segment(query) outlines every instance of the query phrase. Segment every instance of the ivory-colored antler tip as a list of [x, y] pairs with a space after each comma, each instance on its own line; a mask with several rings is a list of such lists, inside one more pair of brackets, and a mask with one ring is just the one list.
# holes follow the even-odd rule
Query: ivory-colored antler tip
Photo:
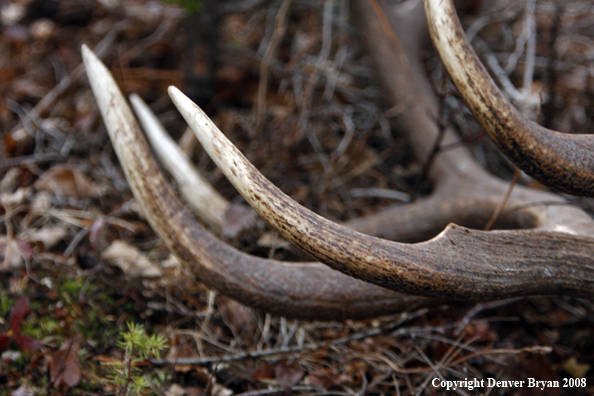
[[101, 66], [105, 67], [93, 51], [93, 50], [89, 48], [86, 44], [82, 44], [81, 49], [82, 59], [86, 69], [87, 75], [100, 73], [103, 71]]
[[84, 43], [81, 47], [81, 51], [82, 55], [84, 61], [87, 61], [92, 54], [93, 56], [93, 53], [91, 49], [85, 44]]
[[178, 88], [172, 85], [168, 87], [168, 93], [173, 99], [173, 96], [180, 94], [181, 92]]

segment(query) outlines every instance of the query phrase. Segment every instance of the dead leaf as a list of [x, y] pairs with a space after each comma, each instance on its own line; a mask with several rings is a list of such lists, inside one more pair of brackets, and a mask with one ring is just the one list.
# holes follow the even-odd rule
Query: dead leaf
[[31, 194], [31, 189], [27, 187], [23, 188], [18, 188], [15, 192], [11, 193], [4, 193], [0, 194], [0, 201], [4, 207], [14, 207], [23, 204], [26, 200]]
[[[196, 353], [194, 348], [185, 339], [181, 338], [176, 340], [171, 346], [165, 358], [174, 361], [177, 359], [192, 358], [200, 359], [200, 355]], [[194, 365], [183, 365], [178, 364], [174, 365], [174, 371], [185, 373], [195, 369], [195, 376], [204, 382], [208, 381], [209, 372], [205, 368]]]
[[[538, 356], [530, 360], [522, 362], [520, 371], [515, 375], [519, 378], [534, 378], [538, 380], [542, 380], [559, 381], [559, 378], [557, 374], [553, 369], [549, 360], [543, 356]], [[542, 391], [540, 388], [532, 387], [527, 387], [523, 388], [519, 388], [519, 394], [523, 396], [560, 396], [560, 388], [552, 387], [545, 387]]]
[[14, 390], [11, 394], [11, 396], [35, 396], [35, 392], [26, 384], [22, 384], [18, 389]]
[[352, 378], [345, 374], [338, 374], [334, 373], [332, 369], [328, 368], [323, 368], [314, 371], [308, 374], [307, 380], [311, 385], [325, 389], [337, 386], [341, 386], [347, 383], [352, 382]]
[[11, 311], [11, 317], [10, 321], [11, 329], [13, 333], [20, 333], [22, 323], [27, 315], [31, 312], [28, 298], [24, 297], [18, 299], [13, 307]]
[[584, 378], [586, 374], [590, 368], [590, 365], [586, 363], [579, 363], [576, 358], [572, 356], [572, 357], [567, 360], [563, 363], [563, 369], [575, 378]]
[[61, 346], [59, 350], [54, 355], [49, 365], [50, 371], [50, 377], [53, 384], [57, 387], [62, 383], [63, 383], [69, 386], [74, 386], [78, 384], [81, 378], [81, 372], [78, 352], [80, 348], [80, 344], [75, 341], [69, 340]]
[[101, 255], [101, 259], [111, 261], [116, 265], [126, 274], [135, 277], [158, 277], [163, 275], [162, 270], [137, 248], [121, 240], [115, 240]]
[[174, 384], [176, 383], [170, 385], [168, 389], [164, 392], [165, 396], [184, 396], [186, 393], [186, 389], [178, 384]]
[[229, 396], [233, 395], [233, 391], [230, 389], [218, 383], [213, 383], [211, 389], [211, 395], [214, 396]]
[[12, 336], [13, 341], [20, 350], [27, 351], [38, 349], [40, 349], [44, 346], [41, 342], [29, 336], [20, 334], [17, 334]]
[[261, 236], [257, 242], [258, 246], [262, 247], [278, 249], [288, 249], [292, 246], [290, 242], [283, 238], [276, 232], [266, 232]]
[[219, 296], [218, 298], [220, 314], [228, 325], [232, 326], [235, 333], [240, 334], [249, 328], [253, 320], [250, 309], [236, 301], [230, 298], [226, 298], [225, 296]]
[[292, 387], [298, 383], [305, 374], [305, 370], [299, 366], [293, 364], [289, 365], [284, 361], [275, 366], [275, 379], [279, 386], [283, 388], [288, 395], [291, 391]]
[[4, 334], [0, 334], [0, 351], [1, 351], [5, 349], [9, 346], [11, 338], [10, 336]]
[[273, 379], [275, 374], [275, 370], [273, 366], [269, 363], [265, 361], [260, 365], [258, 369], [251, 373], [252, 378], [253, 378], [257, 380], [266, 380]]
[[52, 206], [51, 201], [51, 196], [46, 192], [40, 192], [34, 196], [33, 200], [29, 205], [29, 214], [32, 216], [42, 216], [46, 214], [50, 210]]
[[41, 242], [46, 250], [50, 250], [52, 248], [66, 237], [68, 231], [66, 227], [62, 226], [49, 226], [38, 229], [32, 230], [27, 231], [21, 235], [23, 238], [32, 242]]
[[20, 168], [14, 167], [8, 170], [5, 175], [0, 182], [0, 191], [6, 193], [15, 191], [19, 183], [19, 179], [21, 172]]
[[80, 171], [64, 165], [56, 165], [47, 171], [38, 179], [34, 185], [37, 189], [50, 192], [58, 196], [65, 196], [71, 198], [80, 199], [92, 197], [100, 197], [103, 193], [103, 189], [91, 180], [87, 175]]
[[[14, 238], [9, 241], [7, 237], [3, 236], [0, 236], [0, 257], [1, 263], [5, 263], [8, 268], [19, 268], [23, 265], [26, 252], [21, 251], [21, 247], [18, 241]], [[9, 255], [8, 259], [5, 255]]]
[[257, 220], [258, 217], [256, 213], [251, 207], [241, 204], [231, 204], [225, 215], [226, 225], [222, 231], [224, 237], [232, 240], [236, 238], [239, 233], [253, 226]]
[[92, 224], [89, 230], [89, 240], [93, 249], [100, 251], [105, 248], [108, 244], [107, 235], [107, 223], [104, 217], [102, 216], [95, 220]]

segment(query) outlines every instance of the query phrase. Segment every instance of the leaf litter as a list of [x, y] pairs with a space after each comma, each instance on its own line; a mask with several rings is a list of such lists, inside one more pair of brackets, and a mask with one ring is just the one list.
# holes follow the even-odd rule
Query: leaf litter
[[[184, 273], [137, 210], [79, 65], [81, 43], [93, 45], [113, 71], [127, 95], [133, 90], [148, 101], [175, 138], [182, 138], [188, 154], [211, 183], [239, 209], [243, 202], [190, 136], [183, 137], [185, 126], [169, 103], [164, 88], [186, 81], [206, 110], [255, 165], [281, 189], [324, 216], [340, 221], [374, 212], [394, 201], [371, 192], [393, 190], [408, 197], [422, 194], [415, 182], [422, 166], [411, 158], [406, 143], [392, 138], [371, 64], [358, 44], [346, 17], [346, 1], [334, 2], [330, 39], [323, 35], [323, 4], [294, 0], [290, 5], [283, 31], [274, 28], [280, 2], [255, 2], [247, 11], [231, 12], [196, 33], [202, 40], [185, 41], [199, 16], [186, 16], [180, 7], [154, 0], [128, 0], [119, 5], [110, 1], [56, 2], [58, 10], [35, 12], [41, 1], [11, 1], [1, 4], [3, 29], [0, 46], [7, 56], [0, 60], [2, 152], [0, 156], [0, 257], [3, 261], [0, 294], [1, 395], [23, 396], [45, 394], [113, 394], [100, 362], [123, 358], [116, 342], [128, 321], [143, 323], [169, 338], [169, 352], [162, 361], [145, 361], [140, 370], [160, 374], [153, 388], [166, 395], [375, 394], [451, 394], [430, 385], [431, 379], [496, 378], [501, 380], [587, 378], [587, 388], [548, 390], [549, 394], [594, 395], [593, 305], [588, 301], [564, 298], [531, 298], [492, 305], [456, 304], [373, 320], [333, 323], [295, 321], [260, 313], [211, 291]], [[568, 41], [570, 25], [581, 38], [593, 39], [592, 10], [584, 0], [566, 2], [558, 39], [566, 47], [557, 66], [557, 99], [550, 124], [559, 129], [592, 131], [592, 85], [580, 43]], [[227, 240], [246, 252], [276, 259], [307, 260], [303, 254], [274, 240], [265, 227], [239, 211], [223, 234]], [[502, 1], [492, 6], [508, 7], [504, 17], [487, 25], [481, 36], [502, 58], [513, 53], [524, 7]], [[535, 14], [544, 47], [556, 12], [552, 1], [542, 1]], [[258, 134], [249, 115], [258, 97], [265, 99]], [[487, 145], [473, 148], [479, 157], [498, 158]], [[257, 76], [264, 65], [268, 76], [263, 97]], [[214, 48], [219, 67], [209, 71], [208, 53]], [[502, 160], [492, 160], [493, 172], [508, 173]], [[208, 29], [217, 29], [218, 45], [210, 47]], [[274, 40], [275, 50], [266, 55], [267, 45]], [[517, 389], [515, 395], [529, 395], [528, 389]]]

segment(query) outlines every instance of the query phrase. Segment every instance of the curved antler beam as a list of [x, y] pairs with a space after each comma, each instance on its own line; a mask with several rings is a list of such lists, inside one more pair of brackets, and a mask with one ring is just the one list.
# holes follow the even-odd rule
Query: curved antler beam
[[529, 120], [507, 100], [493, 81], [475, 54], [462, 29], [453, 4], [451, 0], [424, 0], [424, 4], [431, 38], [448, 73], [470, 109], [480, 123], [503, 153], [522, 170], [542, 183], [569, 194], [594, 197], [594, 136], [564, 134], [544, 128]]
[[275, 314], [306, 319], [341, 320], [348, 318], [358, 319], [383, 315], [440, 303], [446, 301], [402, 295], [343, 275], [319, 263], [288, 263], [255, 257], [241, 252], [222, 242], [209, 233], [187, 213], [165, 180], [157, 166], [130, 108], [109, 71], [87, 46], [82, 46], [82, 53], [88, 77], [116, 153], [133, 192], [149, 223], [172, 252], [202, 281], [221, 292], [243, 303]]
[[264, 177], [217, 128], [201, 109], [175, 87], [169, 87], [169, 93], [174, 103], [207, 152], [234, 186], [269, 225], [289, 241], [330, 267], [346, 274], [383, 287], [410, 294], [448, 298], [474, 300], [494, 299], [526, 295], [557, 294], [590, 297], [594, 280], [594, 239], [558, 232], [538, 230], [495, 231], [483, 232], [450, 225], [439, 235], [430, 241], [414, 244], [401, 244], [365, 235], [331, 222], [304, 208], [287, 196]]

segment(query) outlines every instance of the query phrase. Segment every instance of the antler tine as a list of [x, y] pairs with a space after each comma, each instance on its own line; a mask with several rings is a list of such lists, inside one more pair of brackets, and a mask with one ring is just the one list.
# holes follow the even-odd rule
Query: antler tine
[[363, 280], [391, 289], [411, 294], [459, 299], [480, 300], [539, 294], [567, 294], [577, 296], [590, 296], [594, 277], [594, 258], [591, 254], [593, 239], [586, 237], [569, 235], [565, 233], [536, 230], [498, 231], [483, 232], [452, 225], [432, 240], [416, 244], [402, 244], [371, 237], [333, 223], [302, 207], [278, 189], [256, 170], [239, 151], [218, 129], [201, 109], [175, 87], [169, 87], [169, 93], [174, 103], [205, 149], [226, 176], [252, 207], [281, 235], [300, 248], [334, 269]]
[[216, 231], [222, 230], [226, 225], [225, 215], [230, 205], [200, 174], [185, 154], [167, 133], [157, 118], [145, 102], [136, 94], [131, 94], [130, 102], [136, 114], [153, 149], [161, 162], [178, 184], [181, 195], [195, 211], [199, 218]]
[[594, 136], [564, 134], [544, 128], [526, 118], [523, 114], [510, 104], [493, 81], [477, 57], [465, 36], [456, 13], [452, 0], [424, 0], [424, 4], [431, 38], [449, 75], [474, 115], [502, 152], [515, 164], [529, 175], [546, 185], [570, 194], [594, 197]]
[[[435, 120], [427, 114], [437, 114], [438, 102], [424, 71], [419, 54], [429, 40], [426, 18], [422, 0], [413, 0], [397, 5], [385, 1], [367, 0], [352, 0], [354, 21], [361, 38], [375, 64], [379, 80], [391, 106], [407, 106], [395, 119], [401, 134], [411, 142], [417, 158], [424, 159], [428, 157], [440, 133], [443, 133], [442, 146], [460, 140], [450, 126], [441, 131]], [[423, 241], [421, 230], [426, 229], [431, 237], [451, 222], [480, 230], [500, 203], [509, 184], [487, 172], [470, 154], [467, 149], [459, 145], [455, 150], [441, 150], [427, 174], [434, 186], [432, 193], [427, 197], [407, 205], [397, 205], [348, 223], [361, 232], [389, 239], [407, 241]], [[505, 209], [498, 218], [498, 228], [538, 228], [544, 230], [562, 230], [573, 234], [590, 235], [594, 232], [594, 222], [585, 212], [570, 204], [557, 194], [516, 185]], [[542, 205], [543, 201], [556, 204]]]
[[337, 320], [367, 318], [437, 304], [445, 300], [407, 296], [374, 286], [346, 276], [317, 263], [287, 263], [254, 257], [243, 253], [220, 241], [209, 233], [185, 211], [157, 167], [130, 109], [111, 74], [87, 46], [82, 46], [82, 53], [88, 77], [113, 145], [135, 197], [152, 227], [172, 252], [202, 281], [221, 292], [243, 303], [275, 314], [306, 319]]

